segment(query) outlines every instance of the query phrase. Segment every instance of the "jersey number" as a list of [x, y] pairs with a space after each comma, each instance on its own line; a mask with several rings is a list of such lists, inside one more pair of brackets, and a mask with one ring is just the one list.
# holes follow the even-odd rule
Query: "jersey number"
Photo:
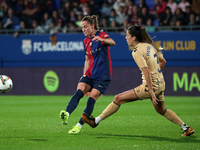
[[[158, 59], [157, 60], [157, 64], [159, 64], [159, 62], [158, 58], [156, 54], [154, 54], [154, 58]], [[161, 69], [158, 68], [158, 72], [161, 73], [162, 72]]]

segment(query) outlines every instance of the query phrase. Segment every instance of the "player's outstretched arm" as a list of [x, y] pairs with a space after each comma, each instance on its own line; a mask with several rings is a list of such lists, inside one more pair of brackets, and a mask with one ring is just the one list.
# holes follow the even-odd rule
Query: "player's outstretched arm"
[[106, 38], [108, 39], [102, 39], [102, 42], [108, 45], [112, 46], [116, 45], [115, 41], [111, 38]]
[[93, 36], [95, 37], [91, 40], [94, 41], [98, 41], [102, 42], [107, 45], [112, 46], [116, 45], [115, 41], [111, 38], [109, 38], [105, 39], [98, 36]]

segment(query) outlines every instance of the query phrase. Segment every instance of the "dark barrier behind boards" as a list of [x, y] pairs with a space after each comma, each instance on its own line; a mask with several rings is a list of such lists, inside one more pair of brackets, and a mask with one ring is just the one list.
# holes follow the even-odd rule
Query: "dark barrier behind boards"
[[[13, 81], [13, 89], [9, 93], [5, 94], [0, 94], [1, 95], [72, 95], [75, 91], [79, 80], [83, 73], [83, 67], [51, 67], [27, 68], [22, 67], [18, 68], [1, 68], [0, 70], [1, 74], [9, 75]], [[200, 67], [166, 67], [163, 71], [166, 83], [166, 88], [165, 95], [176, 96], [200, 96]], [[105, 95], [114, 95], [127, 90], [132, 89], [140, 84], [141, 84], [141, 73], [137, 67], [113, 67], [113, 79]]]

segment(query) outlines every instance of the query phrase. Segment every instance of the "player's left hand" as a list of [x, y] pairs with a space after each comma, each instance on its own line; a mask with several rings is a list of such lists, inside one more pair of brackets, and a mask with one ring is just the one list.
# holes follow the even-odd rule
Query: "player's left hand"
[[151, 94], [151, 96], [153, 105], [157, 105], [159, 103], [157, 102], [158, 100], [154, 92], [153, 92], [149, 94]]
[[91, 40], [94, 41], [98, 41], [102, 42], [104, 40], [98, 36], [93, 36], [95, 37]]

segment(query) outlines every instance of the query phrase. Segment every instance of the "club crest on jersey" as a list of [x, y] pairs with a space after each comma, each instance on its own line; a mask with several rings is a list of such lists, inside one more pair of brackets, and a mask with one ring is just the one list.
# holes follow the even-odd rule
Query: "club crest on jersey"
[[90, 47], [92, 44], [92, 42], [90, 42], [89, 45]]

